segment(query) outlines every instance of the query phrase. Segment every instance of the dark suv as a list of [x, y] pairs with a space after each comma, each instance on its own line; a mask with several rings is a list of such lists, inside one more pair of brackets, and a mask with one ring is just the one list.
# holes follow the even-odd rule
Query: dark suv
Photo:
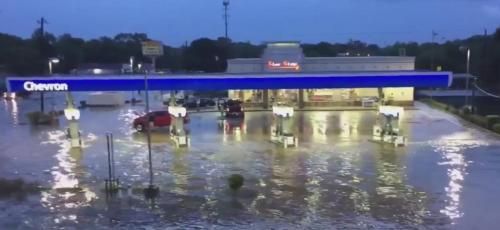
[[228, 100], [224, 105], [225, 114], [226, 118], [243, 118], [244, 116], [244, 111], [241, 104], [242, 104], [242, 102], [238, 100]]

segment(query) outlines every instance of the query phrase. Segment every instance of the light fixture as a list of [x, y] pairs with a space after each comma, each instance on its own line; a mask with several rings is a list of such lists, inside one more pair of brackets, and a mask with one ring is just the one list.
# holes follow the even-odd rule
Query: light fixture
[[168, 109], [169, 114], [173, 115], [175, 117], [185, 117], [187, 112], [185, 107], [173, 106], [169, 106]]
[[64, 114], [68, 121], [69, 120], [79, 120], [80, 116], [80, 111], [78, 109], [72, 108], [68, 108], [64, 110]]
[[60, 62], [60, 59], [58, 58], [51, 58], [48, 60], [52, 63], [56, 64]]
[[94, 68], [93, 70], [93, 74], [102, 74], [103, 70], [98, 68]]

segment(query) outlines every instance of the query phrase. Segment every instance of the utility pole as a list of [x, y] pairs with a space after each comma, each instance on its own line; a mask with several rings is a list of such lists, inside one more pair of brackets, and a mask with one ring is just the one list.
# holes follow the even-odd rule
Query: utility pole
[[44, 17], [40, 17], [42, 18], [36, 22], [39, 24], [40, 24], [40, 26], [41, 36], [44, 37], [44, 25], [49, 23], [47, 21]]
[[[43, 59], [45, 64], [45, 60], [47, 60], [45, 45], [45, 36], [44, 25], [48, 23], [44, 17], [40, 17], [42, 18], [36, 23], [40, 24], [40, 35], [39, 39], [40, 51], [42, 57], [42, 61]], [[40, 94], [40, 110], [43, 114], [44, 110], [44, 95], [43, 90]], [[49, 70], [50, 72], [52, 71], [50, 70]], [[48, 73], [51, 74], [53, 73]]]
[[224, 12], [225, 28], [225, 38], [228, 39], [228, 7], [230, 3], [229, 0], [223, 0]]
[[431, 41], [432, 46], [431, 63], [431, 71], [434, 71], [435, 69], [434, 63], [435, 55], [435, 49], [434, 45], [435, 39], [438, 34], [439, 33], [436, 33], [433, 29], [432, 32], [432, 37], [431, 39], [432, 43]]

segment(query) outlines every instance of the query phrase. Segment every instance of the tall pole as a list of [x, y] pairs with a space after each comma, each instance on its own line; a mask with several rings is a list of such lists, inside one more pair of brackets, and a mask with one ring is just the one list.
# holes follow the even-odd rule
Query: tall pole
[[225, 28], [225, 38], [228, 39], [228, 12], [229, 0], [223, 0], [224, 12]]
[[468, 106], [469, 104], [469, 87], [470, 69], [470, 49], [471, 48], [467, 47], [466, 56], [466, 75], [466, 93], [465, 102], [465, 106]]
[[144, 82], [145, 92], [146, 104], [147, 124], [147, 137], [148, 153], [149, 167], [150, 179], [149, 184], [150, 188], [153, 187], [153, 181], [154, 183], [153, 176], [152, 161], [151, 142], [151, 133], [150, 120], [149, 105], [149, 101], [148, 82], [148, 72], [146, 69], [145, 74]]
[[435, 37], [439, 34], [437, 33], [433, 30], [432, 31], [432, 36], [431, 41], [432, 45], [431, 62], [431, 71], [435, 71], [434, 63], [435, 55], [435, 46], [434, 48]]
[[[40, 39], [39, 37], [40, 50], [42, 55], [42, 59], [44, 59], [44, 61], [47, 57], [45, 55], [45, 37], [44, 26], [47, 22], [44, 17], [40, 17], [42, 18], [37, 22], [40, 24]], [[44, 110], [44, 94], [43, 92], [44, 91], [40, 92], [40, 110], [43, 114]], [[52, 64], [50, 60], [49, 61], [49, 75], [52, 75]]]

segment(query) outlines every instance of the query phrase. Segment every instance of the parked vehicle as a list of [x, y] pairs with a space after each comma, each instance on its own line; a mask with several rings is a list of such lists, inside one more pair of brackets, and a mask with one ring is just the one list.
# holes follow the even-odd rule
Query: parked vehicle
[[121, 106], [125, 104], [125, 100], [122, 94], [117, 92], [97, 92], [95, 93], [91, 93], [88, 97], [86, 101], [84, 103], [85, 106], [94, 107], [108, 107]]
[[209, 98], [201, 98], [200, 101], [200, 107], [213, 106], [217, 105], [216, 104], [214, 100]]
[[[133, 126], [137, 131], [141, 132], [146, 130], [148, 126], [148, 121], [152, 122], [151, 124], [151, 128], [163, 127], [170, 126], [172, 121], [172, 116], [166, 111], [153, 111], [155, 112], [150, 112], [137, 118], [133, 120]], [[184, 119], [184, 123], [188, 123], [190, 119], [186, 116]]]
[[190, 108], [196, 108], [198, 107], [197, 100], [198, 99], [191, 98], [182, 102], [184, 103], [182, 104], [185, 108], [189, 109]]
[[192, 99], [189, 99], [183, 103], [183, 106], [187, 108], [198, 108], [211, 106], [215, 106], [216, 104], [214, 100], [207, 98], [202, 98], [198, 99], [194, 98], [190, 98]]
[[244, 111], [241, 104], [242, 104], [242, 102], [238, 100], [228, 100], [224, 105], [225, 114], [226, 118], [243, 118], [244, 116]]

